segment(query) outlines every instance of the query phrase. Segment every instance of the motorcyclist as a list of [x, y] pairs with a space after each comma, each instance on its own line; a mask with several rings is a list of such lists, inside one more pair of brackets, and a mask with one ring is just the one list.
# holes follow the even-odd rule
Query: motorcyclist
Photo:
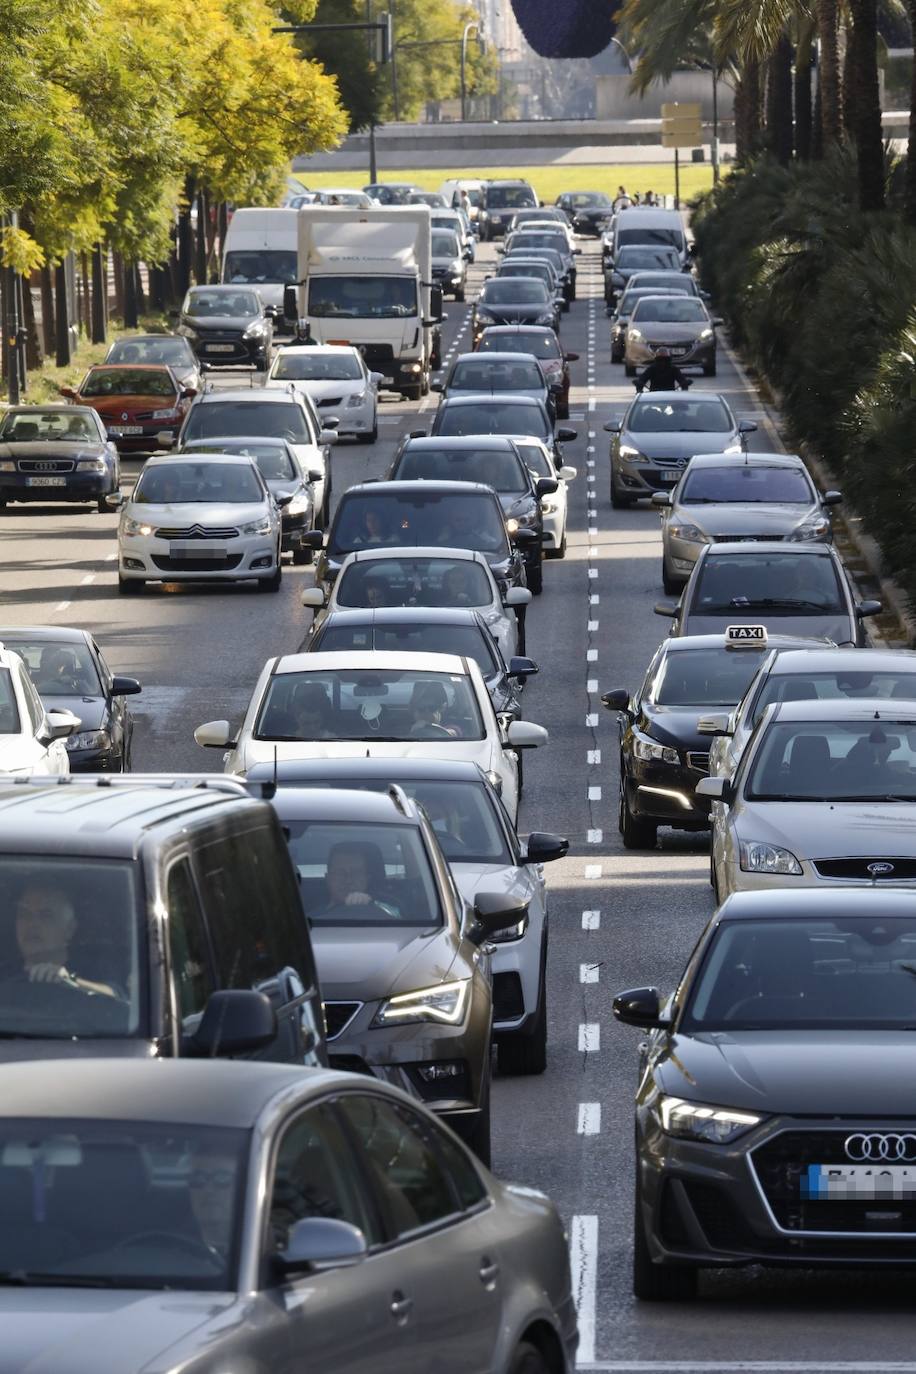
[[634, 383], [637, 391], [642, 392], [646, 387], [651, 391], [663, 391], [681, 389], [686, 391], [691, 384], [691, 379], [673, 362], [668, 348], [660, 346], [654, 357]]

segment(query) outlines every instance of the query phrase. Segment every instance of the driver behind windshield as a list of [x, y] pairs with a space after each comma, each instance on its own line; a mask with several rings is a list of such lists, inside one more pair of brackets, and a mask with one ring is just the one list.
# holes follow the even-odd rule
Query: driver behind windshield
[[15, 910], [15, 930], [17, 947], [23, 963], [23, 976], [33, 983], [52, 984], [67, 987], [90, 996], [99, 995], [114, 998], [120, 996], [109, 984], [84, 977], [80, 967], [78, 954], [71, 954], [71, 946], [77, 933], [77, 920], [74, 906], [64, 891], [51, 884], [31, 883], [20, 894]]

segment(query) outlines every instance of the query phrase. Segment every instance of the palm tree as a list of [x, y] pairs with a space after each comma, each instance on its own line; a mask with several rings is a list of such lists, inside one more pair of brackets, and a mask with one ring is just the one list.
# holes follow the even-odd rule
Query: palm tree
[[[912, 70], [908, 150], [905, 185], [905, 217], [908, 223], [916, 226], [916, 59], [914, 59]], [[916, 0], [909, 0], [908, 8], [913, 34], [916, 35]]]

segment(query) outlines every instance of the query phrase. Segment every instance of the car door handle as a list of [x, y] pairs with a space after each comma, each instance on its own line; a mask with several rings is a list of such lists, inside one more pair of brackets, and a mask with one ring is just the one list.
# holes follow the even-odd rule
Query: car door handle
[[480, 1278], [485, 1287], [490, 1287], [494, 1285], [499, 1274], [500, 1268], [499, 1264], [490, 1260], [489, 1257], [484, 1257], [481, 1262], [479, 1273]]
[[390, 1309], [391, 1315], [399, 1324], [405, 1322], [413, 1306], [413, 1299], [396, 1290], [393, 1294]]

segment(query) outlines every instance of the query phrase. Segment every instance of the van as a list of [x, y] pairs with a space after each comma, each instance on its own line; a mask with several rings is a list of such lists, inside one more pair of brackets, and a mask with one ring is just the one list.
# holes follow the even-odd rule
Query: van
[[653, 208], [631, 207], [618, 213], [614, 219], [611, 243], [611, 261], [615, 260], [619, 249], [625, 245], [638, 244], [673, 247], [677, 251], [682, 269], [687, 267], [689, 256], [688, 244], [682, 217], [678, 211]]
[[458, 204], [457, 198], [462, 190], [467, 193], [470, 206], [469, 215], [473, 224], [477, 222], [479, 209], [483, 201], [485, 182], [477, 179], [458, 178], [445, 180], [440, 186], [439, 192], [445, 199], [448, 205], [453, 207]]
[[323, 1016], [308, 926], [282, 829], [271, 804], [231, 779], [133, 775], [13, 780], [0, 783], [0, 890], [5, 894], [0, 917], [0, 1060], [80, 1056], [163, 1058], [218, 1055], [314, 1066], [327, 1064]]
[[283, 288], [298, 281], [297, 262], [298, 239], [297, 235], [298, 211], [291, 207], [274, 208], [254, 207], [237, 209], [230, 220], [224, 242], [220, 278], [222, 284], [249, 284], [257, 288], [265, 306], [280, 307], [277, 325], [282, 327]]

